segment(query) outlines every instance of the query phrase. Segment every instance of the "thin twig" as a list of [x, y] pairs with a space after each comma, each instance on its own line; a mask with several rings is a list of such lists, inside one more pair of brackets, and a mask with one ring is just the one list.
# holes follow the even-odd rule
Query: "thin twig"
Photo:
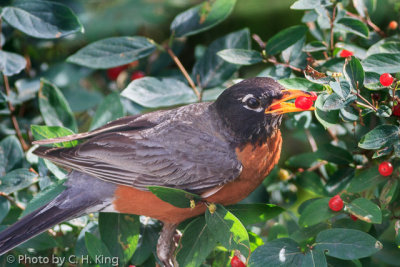
[[9, 201], [9, 202], [17, 207], [22, 210], [25, 210], [25, 207], [15, 201], [13, 198], [6, 194], [2, 192], [0, 192], [0, 196], [3, 197]]
[[371, 107], [371, 106], [364, 104], [358, 101], [355, 101], [355, 105], [356, 104], [369, 109], [374, 109], [372, 108]]
[[313, 152], [316, 152], [318, 148], [315, 140], [311, 133], [308, 129], [305, 129], [305, 132], [310, 145]]
[[303, 71], [302, 69], [298, 68], [286, 63], [278, 62], [275, 58], [271, 57], [267, 59], [267, 61], [274, 64], [275, 65], [281, 65], [285, 67], [287, 67], [295, 71], [300, 72], [302, 73]]
[[[14, 113], [15, 109], [12, 104], [10, 100], [8, 98], [7, 102], [10, 112], [10, 117], [17, 136], [21, 144], [23, 150], [26, 151], [30, 148], [29, 147], [23, 138], [18, 122]], [[3, 78], [6, 92], [7, 97], [9, 98], [10, 96], [10, 88], [8, 78], [7, 76], [3, 74]]]
[[386, 36], [386, 35], [377, 25], [372, 22], [368, 14], [366, 14], [366, 18], [363, 18], [363, 17], [356, 14], [352, 13], [348, 11], [346, 11], [346, 15], [356, 18], [362, 21], [372, 28], [372, 29], [382, 37], [385, 38]]
[[166, 49], [168, 53], [171, 57], [182, 73], [186, 79], [196, 95], [199, 101], [201, 101], [201, 95], [197, 89], [195, 84], [186, 70], [179, 59], [174, 53], [170, 47], [168, 46], [167, 45]]
[[358, 92], [357, 91], [356, 96], [359, 97], [361, 99], [369, 106], [375, 111], [377, 111], [377, 108], [374, 106], [367, 100]]
[[256, 34], [253, 34], [252, 36], [253, 40], [255, 40], [257, 42], [261, 49], [265, 49], [266, 45], [266, 43], [262, 40], [260, 36]]
[[336, 9], [337, 5], [336, 3], [333, 7], [333, 11], [332, 16], [330, 19], [330, 47], [331, 53], [333, 56], [334, 46], [334, 23], [336, 16]]

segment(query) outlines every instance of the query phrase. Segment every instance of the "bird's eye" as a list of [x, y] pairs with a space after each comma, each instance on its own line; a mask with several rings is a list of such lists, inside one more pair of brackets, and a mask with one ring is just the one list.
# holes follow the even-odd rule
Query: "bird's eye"
[[257, 98], [251, 97], [250, 98], [246, 100], [246, 104], [249, 108], [254, 109], [255, 109], [259, 108], [261, 104], [259, 100]]

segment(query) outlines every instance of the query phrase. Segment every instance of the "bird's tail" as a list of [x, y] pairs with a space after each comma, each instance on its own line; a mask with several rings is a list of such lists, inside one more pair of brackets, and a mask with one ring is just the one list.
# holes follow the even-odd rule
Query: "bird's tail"
[[[44, 206], [27, 215], [0, 233], [0, 255], [4, 254], [20, 244], [37, 235], [57, 224], [92, 211], [90, 208], [97, 207], [100, 209], [106, 204], [103, 200], [96, 195], [91, 194], [85, 189], [74, 187], [67, 187], [59, 196]], [[76, 172], [74, 176], [81, 176], [85, 174]]]

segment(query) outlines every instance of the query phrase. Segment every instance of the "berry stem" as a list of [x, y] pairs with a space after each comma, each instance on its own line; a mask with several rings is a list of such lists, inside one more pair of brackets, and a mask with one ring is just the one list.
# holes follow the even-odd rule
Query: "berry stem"
[[195, 84], [186, 70], [179, 59], [174, 53], [170, 47], [168, 46], [167, 45], [166, 50], [175, 63], [178, 67], [186, 79], [196, 95], [200, 103], [201, 99], [201, 95], [197, 89]]
[[334, 23], [336, 16], [336, 11], [337, 3], [335, 3], [333, 7], [333, 10], [332, 17], [330, 17], [330, 45], [331, 55], [333, 58], [334, 44]]
[[386, 36], [386, 35], [377, 25], [372, 22], [368, 14], [367, 13], [365, 18], [361, 16], [355, 14], [348, 11], [346, 11], [346, 15], [350, 16], [351, 17], [359, 19], [365, 23], [366, 23], [377, 33], [382, 37], [385, 38]]

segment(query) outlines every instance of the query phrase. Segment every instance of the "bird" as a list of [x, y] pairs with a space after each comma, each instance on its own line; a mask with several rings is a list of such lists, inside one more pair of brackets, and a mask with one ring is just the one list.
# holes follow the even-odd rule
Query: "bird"
[[[272, 78], [257, 77], [244, 80], [229, 87], [213, 102], [204, 102], [120, 118], [92, 131], [51, 139], [34, 141], [40, 146], [33, 153], [70, 170], [65, 190], [49, 203], [27, 215], [0, 233], [0, 256], [27, 240], [61, 222], [93, 212], [114, 212], [147, 216], [161, 221], [163, 225], [157, 245], [157, 258], [166, 266], [173, 266], [172, 256], [174, 249], [173, 239], [177, 226], [186, 219], [197, 216], [205, 212], [207, 203], [218, 203], [224, 205], [237, 203], [251, 193], [263, 180], [277, 163], [280, 157], [282, 142], [280, 127], [283, 114], [292, 112], [305, 111], [286, 101], [302, 96], [311, 97], [310, 92], [285, 88]], [[148, 186], [161, 186], [179, 189], [200, 195], [204, 201], [191, 208], [179, 208], [165, 202], [149, 191]], [[72, 140], [81, 140], [79, 144], [73, 147], [53, 147], [44, 145]]]

